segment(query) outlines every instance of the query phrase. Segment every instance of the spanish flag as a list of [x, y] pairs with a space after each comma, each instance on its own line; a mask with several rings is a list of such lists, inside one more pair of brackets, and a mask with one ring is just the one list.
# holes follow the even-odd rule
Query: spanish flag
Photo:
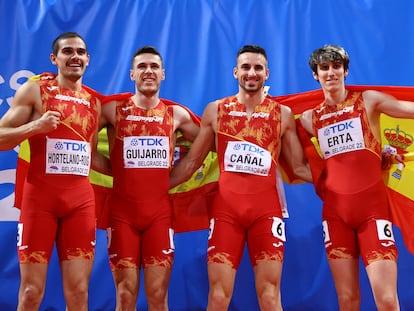
[[[406, 247], [414, 255], [414, 145], [413, 141], [414, 133], [414, 121], [410, 119], [392, 118], [388, 116], [382, 115], [380, 120], [381, 140], [384, 154], [392, 154], [395, 158], [401, 160], [391, 162], [384, 170], [384, 181], [387, 186], [391, 212], [393, 223], [400, 228]], [[321, 89], [312, 91], [289, 95], [285, 96], [273, 97], [281, 103], [290, 107], [295, 115], [297, 122], [298, 134], [311, 167], [316, 192], [320, 195], [318, 184], [324, 177], [324, 162], [321, 157], [315, 137], [310, 137], [303, 128], [298, 120], [301, 113], [316, 106], [325, 99]], [[362, 91], [370, 89], [380, 91], [391, 95], [400, 100], [414, 101], [414, 87], [380, 86], [347, 86], [347, 90]]]

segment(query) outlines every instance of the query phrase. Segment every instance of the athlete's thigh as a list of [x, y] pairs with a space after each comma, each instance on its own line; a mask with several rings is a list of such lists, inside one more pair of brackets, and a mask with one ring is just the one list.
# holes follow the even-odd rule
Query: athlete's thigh
[[145, 291], [148, 297], [156, 297], [160, 294], [165, 297], [167, 294], [170, 279], [171, 271], [171, 267], [159, 266], [146, 266], [144, 269], [144, 283]]
[[243, 254], [246, 238], [245, 229], [239, 225], [231, 221], [216, 217], [210, 220], [210, 228], [208, 240], [208, 246], [207, 255], [208, 263], [221, 263], [226, 264], [237, 270], [240, 264]]
[[55, 202], [53, 194], [48, 198], [39, 194], [39, 189], [31, 184], [25, 184], [24, 193], [21, 212], [18, 227], [18, 240], [17, 244], [20, 263], [48, 263], [50, 259], [55, 241], [57, 232], [58, 218], [53, 212]]
[[282, 272], [282, 262], [274, 260], [265, 260], [258, 262], [254, 269], [256, 283], [256, 287], [258, 292], [267, 288], [274, 288], [278, 291], [280, 287], [280, 284]]
[[174, 243], [174, 232], [171, 225], [171, 218], [169, 215], [165, 215], [154, 220], [142, 233], [142, 263], [144, 268], [151, 266], [157, 266], [171, 268], [173, 261], [175, 248]]
[[[359, 292], [359, 258], [337, 258], [335, 259], [328, 259], [328, 263], [332, 274], [335, 285], [336, 290], [340, 296], [344, 296], [342, 295], [353, 297], [358, 296], [355, 293]], [[350, 292], [354, 292], [354, 294], [349, 294]], [[349, 293], [346, 295], [344, 294]]]
[[96, 240], [96, 229], [95, 202], [92, 187], [83, 187], [80, 189], [78, 188], [75, 196], [70, 192], [61, 195], [72, 196], [73, 198], [67, 201], [68, 206], [66, 207], [67, 213], [62, 216], [59, 221], [57, 241], [57, 248], [60, 260], [65, 260], [73, 258], [92, 259], [93, 260]]
[[231, 297], [233, 292], [235, 279], [236, 275], [236, 269], [230, 265], [225, 263], [214, 262], [212, 261], [207, 264], [210, 293], [213, 296], [218, 296]]
[[373, 291], [376, 297], [380, 297], [387, 294], [390, 295], [397, 295], [397, 263], [392, 260], [378, 260], [371, 263], [366, 267], [367, 274]]
[[135, 298], [138, 294], [140, 282], [139, 283], [140, 277], [140, 269], [138, 268], [123, 268], [121, 269], [113, 269], [112, 272], [113, 277], [114, 281], [117, 291], [122, 291], [123, 290], [127, 291], [132, 292]]
[[263, 216], [255, 220], [253, 224], [249, 228], [247, 234], [247, 242], [250, 258], [253, 265], [254, 266], [263, 261], [274, 261], [283, 262], [284, 252], [284, 244], [286, 240], [285, 229], [285, 225], [283, 219], [279, 216], [269, 214], [268, 216]]
[[44, 292], [48, 267], [48, 263], [24, 263], [20, 265], [20, 278], [21, 280], [20, 285], [21, 291], [27, 288], [27, 287], [31, 287], [36, 289], [40, 292]]
[[108, 239], [108, 254], [112, 270], [134, 268], [132, 269], [136, 269], [140, 267], [141, 263], [141, 234], [130, 225], [124, 222], [113, 219], [109, 219], [109, 228], [107, 229]]
[[358, 239], [360, 247], [361, 256], [365, 266], [369, 265], [369, 264], [379, 260], [388, 260], [395, 261], [397, 260], [398, 252], [395, 242], [392, 225], [391, 221], [386, 219], [372, 219], [362, 224], [358, 230]]
[[93, 260], [80, 258], [76, 259], [65, 260], [61, 261], [61, 266], [63, 287], [65, 291], [67, 290], [72, 291], [77, 288], [87, 289], [91, 271], [92, 270]]
[[323, 229], [325, 249], [328, 259], [337, 259], [341, 258], [346, 259], [355, 259], [359, 258], [359, 247], [357, 239], [357, 234], [355, 229], [349, 226], [339, 219], [330, 218], [323, 220]]

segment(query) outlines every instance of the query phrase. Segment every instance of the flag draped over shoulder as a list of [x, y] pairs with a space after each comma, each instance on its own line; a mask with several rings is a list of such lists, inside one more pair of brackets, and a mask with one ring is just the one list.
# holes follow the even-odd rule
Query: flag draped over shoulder
[[[387, 186], [393, 221], [401, 230], [407, 248], [414, 254], [414, 230], [410, 230], [414, 222], [414, 146], [413, 142], [414, 130], [413, 120], [392, 118], [381, 116], [381, 124], [382, 146], [391, 146], [402, 159], [404, 163], [393, 163], [389, 169], [384, 172], [384, 180]], [[181, 232], [208, 229], [209, 223], [209, 208], [216, 190], [219, 172], [216, 152], [210, 152], [203, 164], [192, 176], [189, 180], [170, 190], [170, 196], [173, 208], [173, 225], [176, 232]], [[319, 148], [315, 138], [308, 135], [298, 120], [301, 113], [316, 106], [325, 99], [321, 89], [301, 93], [271, 97], [274, 99], [291, 108], [296, 117], [298, 133], [306, 155], [310, 163], [316, 192], [320, 191], [318, 185], [324, 177], [324, 162], [319, 153]], [[95, 191], [97, 206], [97, 227], [105, 230], [107, 223], [108, 212], [105, 208], [105, 200], [112, 187], [112, 177], [91, 170], [90, 179]], [[30, 158], [28, 142], [26, 141], [21, 144], [16, 172], [15, 206], [19, 208], [22, 194], [22, 187]], [[368, 89], [382, 91], [402, 100], [414, 101], [414, 87], [380, 86], [347, 86], [348, 90], [362, 91]], [[178, 135], [174, 155], [174, 163], [183, 157], [191, 146]], [[280, 162], [284, 181], [291, 184], [302, 181], [296, 179], [281, 157]], [[98, 150], [108, 156], [108, 143], [105, 128], [99, 134]], [[104, 96], [98, 93], [103, 105], [112, 100], [123, 100], [131, 96], [131, 93], [127, 93]], [[183, 106], [187, 110], [195, 122], [199, 124], [200, 118]], [[180, 105], [174, 102], [162, 99], [167, 105]]]
[[[393, 223], [399, 227], [408, 250], [414, 255], [414, 230], [412, 230], [414, 223], [414, 146], [413, 142], [414, 132], [414, 123], [412, 119], [393, 118], [382, 115], [380, 121], [381, 140], [383, 151], [392, 150], [393, 155], [398, 155], [402, 161], [394, 161], [384, 172], [384, 180], [387, 186], [388, 195]], [[297, 124], [298, 134], [311, 167], [316, 192], [319, 192], [318, 184], [324, 179], [324, 162], [319, 154], [319, 148], [315, 138], [308, 135], [299, 122], [298, 118], [305, 110], [310, 109], [321, 103], [325, 99], [321, 89], [312, 91], [284, 96], [274, 97], [279, 102], [290, 107], [297, 118]], [[346, 86], [347, 89], [356, 91], [375, 90], [389, 94], [400, 100], [414, 101], [414, 87], [382, 86]]]

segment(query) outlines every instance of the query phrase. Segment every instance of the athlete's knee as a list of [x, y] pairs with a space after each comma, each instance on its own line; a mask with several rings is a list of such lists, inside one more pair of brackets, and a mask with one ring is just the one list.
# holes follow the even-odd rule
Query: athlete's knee
[[213, 291], [210, 291], [208, 301], [208, 306], [207, 310], [211, 311], [220, 310], [227, 310], [230, 303], [230, 301], [231, 297], [225, 296], [224, 293], [217, 293]]
[[125, 290], [118, 290], [117, 297], [117, 308], [119, 308], [121, 310], [127, 310], [136, 303], [136, 298], [134, 294], [129, 291]]
[[258, 298], [261, 311], [262, 310], [281, 310], [281, 306], [279, 301], [279, 297], [278, 297], [275, 295], [270, 294], [266, 293], [267, 294], [260, 295]]
[[337, 297], [338, 299], [339, 309], [342, 310], [355, 311], [359, 311], [360, 303], [360, 298], [359, 293], [357, 293], [349, 291], [349, 292], [338, 293]]
[[127, 310], [131, 308], [131, 306], [135, 306], [137, 297], [137, 285], [132, 282], [129, 282], [124, 280], [123, 282], [117, 284], [116, 289], [117, 302], [117, 306], [122, 310]]
[[257, 296], [261, 311], [262, 310], [282, 310], [281, 304], [281, 300], [279, 283], [275, 281], [274, 283], [270, 282], [261, 282], [260, 284], [256, 284], [257, 292]]
[[33, 285], [26, 285], [25, 287], [20, 290], [18, 311], [19, 310], [34, 310], [38, 309], [41, 303], [43, 297], [44, 291], [44, 289]]
[[150, 306], [154, 307], [151, 309], [156, 310], [165, 310], [163, 309], [167, 306], [168, 294], [168, 286], [151, 286], [149, 289], [147, 285], [146, 292], [147, 299], [149, 306]]
[[88, 287], [86, 286], [78, 286], [75, 288], [69, 289], [65, 289], [65, 293], [64, 294], [67, 306], [67, 310], [69, 311], [74, 310], [72, 311], [79, 310], [87, 310], [88, 304]]
[[399, 309], [399, 305], [398, 298], [396, 294], [386, 294], [379, 297], [375, 297], [376, 305], [377, 305], [377, 309], [381, 311], [398, 311]]
[[220, 286], [217, 284], [210, 284], [210, 289], [208, 297], [208, 306], [207, 310], [227, 310], [231, 300], [232, 292], [230, 289], [225, 290], [222, 286]]

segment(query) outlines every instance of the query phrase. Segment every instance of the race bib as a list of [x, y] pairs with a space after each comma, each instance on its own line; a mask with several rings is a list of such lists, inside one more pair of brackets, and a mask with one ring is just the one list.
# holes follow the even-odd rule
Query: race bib
[[276, 237], [284, 242], [286, 242], [285, 225], [283, 219], [277, 217], [273, 217], [272, 229], [272, 233], [274, 237]]
[[357, 150], [365, 149], [365, 145], [364, 141], [362, 128], [360, 118], [353, 118], [330, 125], [322, 128], [318, 130], [318, 139], [321, 151], [325, 159], [338, 154], [349, 152]]
[[123, 151], [124, 167], [127, 168], [169, 168], [170, 158], [170, 152], [169, 137], [165, 136], [132, 136], [128, 137], [124, 137]]
[[47, 138], [46, 147], [46, 166], [45, 164], [46, 174], [68, 174], [85, 176], [89, 175], [91, 156], [90, 143], [76, 140]]
[[332, 243], [330, 237], [330, 235], [327, 221], [325, 219], [322, 223], [323, 230], [324, 242], [326, 248], [330, 246]]
[[376, 220], [377, 230], [378, 235], [378, 239], [381, 241], [391, 241], [395, 242], [395, 240], [393, 232], [392, 224], [390, 221], [386, 220], [378, 219], [380, 220]]
[[272, 162], [271, 155], [269, 151], [255, 144], [249, 142], [229, 141], [227, 145], [224, 157], [224, 167], [225, 171], [244, 173], [258, 175], [263, 176], [267, 176]]

